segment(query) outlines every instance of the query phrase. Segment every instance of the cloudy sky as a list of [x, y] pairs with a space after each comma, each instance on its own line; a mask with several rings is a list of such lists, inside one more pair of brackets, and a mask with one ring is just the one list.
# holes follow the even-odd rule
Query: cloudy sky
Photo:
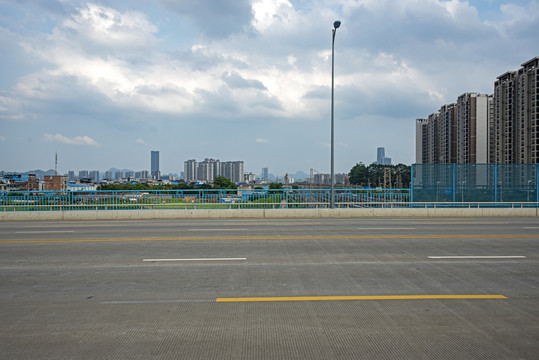
[[432, 113], [464, 92], [492, 93], [494, 78], [539, 55], [539, 0], [153, 0], [96, 0], [92, 2], [73, 0], [0, 0], [0, 170], [17, 171], [54, 168], [54, 153], [59, 152], [59, 171], [94, 169], [103, 171], [112, 167], [141, 170], [150, 168], [150, 150], [160, 150], [161, 172], [180, 173], [186, 159], [218, 158], [222, 161], [244, 160], [246, 170], [259, 174], [266, 165], [274, 175], [313, 170], [329, 173], [330, 161], [331, 30], [334, 20], [342, 20], [335, 42], [335, 172], [348, 172], [355, 163], [376, 161], [376, 147], [383, 146], [394, 163], [414, 163], [415, 119]]

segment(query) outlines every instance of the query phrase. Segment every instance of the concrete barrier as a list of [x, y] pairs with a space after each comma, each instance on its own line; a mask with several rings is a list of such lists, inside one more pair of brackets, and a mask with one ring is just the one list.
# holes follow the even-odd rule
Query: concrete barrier
[[185, 210], [108, 210], [54, 211], [32, 211], [0, 212], [0, 221], [33, 221], [62, 220], [119, 220], [142, 219], [220, 218], [354, 218], [377, 217], [535, 217], [539, 216], [539, 209], [533, 208], [340, 208], [334, 209], [320, 208], [318, 209], [207, 209]]

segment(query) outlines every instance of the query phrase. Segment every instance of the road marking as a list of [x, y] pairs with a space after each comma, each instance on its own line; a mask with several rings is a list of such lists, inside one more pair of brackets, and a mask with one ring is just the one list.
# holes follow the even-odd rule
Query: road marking
[[14, 233], [19, 234], [37, 234], [56, 233], [73, 233], [76, 231], [72, 230], [45, 230], [43, 231], [19, 231]]
[[85, 225], [83, 224], [77, 224], [57, 225], [37, 226], [26, 226], [26, 228], [66, 228], [85, 227], [91, 227], [89, 228], [98, 227], [126, 227], [130, 225], [124, 224], [92, 224], [90, 223]]
[[526, 256], [428, 256], [429, 259], [519, 259], [526, 258]]
[[248, 229], [243, 228], [239, 228], [233, 229], [227, 228], [229, 229], [188, 229], [188, 231], [196, 232], [201, 231], [247, 231]]
[[185, 258], [183, 259], [144, 259], [141, 261], [146, 262], [169, 262], [180, 261], [178, 262], [185, 261], [244, 261], [248, 259], [246, 258]]
[[415, 228], [399, 227], [371, 227], [367, 228], [356, 228], [359, 230], [415, 230]]
[[319, 225], [322, 223], [316, 222], [232, 222], [229, 224], [222, 224], [226, 226], [251, 225], [257, 225], [276, 226], [274, 225], [283, 226], [287, 226], [308, 225]]
[[523, 229], [539, 229], [539, 227], [523, 227]]
[[445, 221], [443, 222], [410, 222], [410, 224], [419, 225], [419, 224], [424, 225], [480, 225], [501, 224], [509, 224], [509, 222], [495, 222], [485, 221], [481, 222], [475, 221], [474, 222], [470, 221], [469, 222], [463, 221], [450, 221]]
[[282, 301], [331, 301], [354, 300], [416, 300], [431, 299], [435, 300], [450, 299], [507, 299], [507, 297], [500, 295], [388, 295], [384, 296], [316, 296], [294, 297], [274, 297], [230, 298], [217, 298], [216, 302], [259, 302]]
[[358, 300], [450, 300], [459, 299], [463, 300], [482, 299], [507, 299], [507, 297], [502, 295], [388, 295], [384, 296], [315, 296], [293, 297], [255, 297], [205, 299], [195, 299], [147, 300], [124, 300], [102, 301], [98, 304], [108, 305], [153, 304], [194, 303], [201, 303], [216, 302], [220, 303], [231, 302], [274, 302], [297, 301], [335, 301]]
[[399, 234], [395, 235], [330, 235], [326, 236], [322, 235], [284, 236], [226, 236], [204, 237], [153, 237], [131, 238], [126, 238], [78, 239], [55, 239], [45, 240], [41, 239], [29, 240], [0, 240], [0, 244], [48, 243], [73, 243], [96, 242], [127, 242], [150, 241], [245, 241], [264, 240], [268, 241], [275, 240], [362, 240], [371, 239], [375, 240], [386, 239], [513, 239], [518, 238], [522, 239], [535, 238], [539, 238], [539, 235], [469, 235], [404, 235]]
[[215, 299], [183, 299], [179, 300], [134, 300], [106, 301], [102, 301], [98, 304], [108, 305], [127, 304], [160, 304], [183, 303], [192, 303], [211, 302], [215, 302]]

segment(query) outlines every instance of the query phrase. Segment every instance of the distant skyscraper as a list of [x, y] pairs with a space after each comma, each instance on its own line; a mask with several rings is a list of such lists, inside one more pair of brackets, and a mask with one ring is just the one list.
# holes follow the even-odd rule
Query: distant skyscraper
[[268, 167], [264, 167], [263, 169], [262, 167], [262, 180], [269, 180], [269, 171]]
[[377, 159], [376, 163], [380, 165], [391, 165], [391, 158], [389, 158], [385, 157], [385, 148], [383, 147], [378, 147], [377, 150]]
[[378, 147], [377, 150], [377, 163], [382, 165], [385, 157], [385, 148], [383, 147]]
[[159, 151], [151, 151], [151, 175], [152, 179], [156, 180], [159, 179], [160, 175], [159, 164]]

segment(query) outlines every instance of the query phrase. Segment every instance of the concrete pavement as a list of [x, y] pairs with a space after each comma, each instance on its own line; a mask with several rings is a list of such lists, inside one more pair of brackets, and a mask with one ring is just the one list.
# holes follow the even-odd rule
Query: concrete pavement
[[2, 322], [0, 358], [13, 359], [349, 359], [534, 359], [539, 351], [539, 220], [535, 218], [463, 218], [289, 219], [190, 219], [118, 221], [0, 222], [0, 314]]

